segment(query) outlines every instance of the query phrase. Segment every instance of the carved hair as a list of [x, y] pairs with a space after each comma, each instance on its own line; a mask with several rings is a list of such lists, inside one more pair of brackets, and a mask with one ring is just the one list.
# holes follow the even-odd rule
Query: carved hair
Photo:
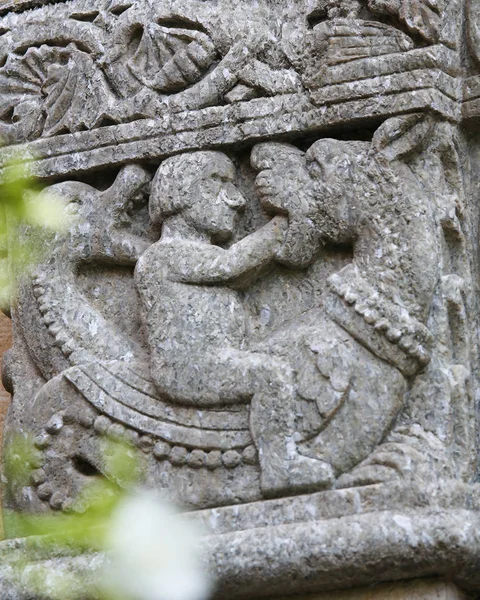
[[316, 186], [323, 188], [329, 185], [329, 181], [343, 181], [348, 188], [354, 190], [358, 185], [366, 194], [379, 195], [385, 199], [391, 196], [394, 190], [399, 187], [399, 181], [390, 165], [385, 165], [379, 160], [376, 153], [369, 142], [341, 141], [334, 139], [321, 139], [312, 145], [306, 153], [307, 168]]
[[152, 182], [149, 211], [152, 222], [161, 224], [167, 217], [177, 214], [190, 207], [195, 201], [197, 184], [213, 175], [222, 167], [229, 169], [234, 173], [235, 167], [228, 157], [221, 152], [211, 151], [203, 151], [182, 154], [168, 158], [159, 167]]

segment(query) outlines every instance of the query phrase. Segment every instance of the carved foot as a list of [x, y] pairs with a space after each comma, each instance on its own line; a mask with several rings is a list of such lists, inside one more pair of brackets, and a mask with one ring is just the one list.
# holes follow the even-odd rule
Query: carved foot
[[275, 497], [315, 491], [331, 487], [334, 481], [335, 477], [332, 467], [328, 463], [299, 455], [292, 460], [286, 461], [276, 465], [269, 465], [269, 469], [262, 469], [261, 480], [261, 489], [264, 497]]
[[415, 477], [420, 477], [425, 481], [432, 478], [432, 474], [438, 471], [438, 465], [445, 462], [444, 447], [434, 435], [425, 432], [418, 425], [406, 433], [395, 432], [388, 441], [378, 447], [373, 453], [350, 472], [344, 474], [338, 479], [335, 488], [341, 488], [356, 487]]

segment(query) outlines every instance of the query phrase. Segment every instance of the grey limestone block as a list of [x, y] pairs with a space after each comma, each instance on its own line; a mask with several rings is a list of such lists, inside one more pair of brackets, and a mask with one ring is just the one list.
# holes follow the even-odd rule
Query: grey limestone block
[[[480, 154], [479, 12], [475, 0], [258, 0], [73, 1], [49, 3], [0, 2], [0, 122], [2, 177], [9, 177], [8, 159], [20, 150], [48, 193], [63, 197], [71, 228], [44, 237], [44, 252], [31, 274], [16, 274], [19, 292], [10, 306], [16, 340], [3, 374], [13, 393], [4, 443], [21, 434], [35, 440], [28, 486], [8, 479], [3, 500], [7, 507], [29, 512], [70, 511], [94, 475], [105, 474], [105, 442], [125, 442], [141, 454], [143, 483], [162, 490], [211, 530], [204, 550], [225, 597], [244, 598], [301, 593], [440, 574], [473, 591], [479, 590], [478, 565], [478, 209]], [[89, 556], [68, 558], [89, 569]]]

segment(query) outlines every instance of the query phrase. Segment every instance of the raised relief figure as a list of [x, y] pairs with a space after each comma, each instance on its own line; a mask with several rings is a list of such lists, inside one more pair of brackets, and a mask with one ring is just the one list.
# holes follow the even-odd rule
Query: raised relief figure
[[298, 454], [295, 438], [295, 390], [292, 370], [288, 364], [267, 354], [248, 350], [245, 310], [235, 289], [259, 275], [281, 248], [287, 223], [285, 218], [276, 217], [262, 228], [224, 250], [211, 241], [227, 241], [234, 233], [236, 213], [244, 207], [246, 201], [235, 186], [235, 167], [224, 154], [211, 152], [201, 152], [168, 159], [162, 164], [154, 179], [149, 211], [154, 222], [163, 224], [161, 239], [140, 258], [136, 270], [136, 281], [143, 301], [151, 354], [151, 373], [159, 392], [173, 402], [203, 408], [222, 407], [251, 401], [250, 429], [259, 454], [262, 493], [266, 496], [298, 492], [331, 484], [333, 474], [330, 466]]
[[[465, 441], [456, 439], [453, 454], [461, 457], [469, 453], [468, 413], [468, 361], [462, 359], [467, 342], [461, 284], [468, 267], [450, 262], [461, 244], [461, 204], [444, 180], [441, 194], [431, 194], [416, 157], [432, 162], [442, 182], [442, 161], [452, 140], [447, 125], [439, 124], [419, 113], [385, 121], [369, 142], [320, 139], [306, 151], [285, 143], [262, 143], [253, 148], [250, 159], [257, 177], [245, 163], [242, 171], [222, 152], [206, 151], [188, 153], [164, 159], [152, 180], [141, 166], [124, 166], [112, 185], [104, 191], [73, 181], [50, 188], [69, 198], [79, 217], [69, 234], [52, 239], [51, 255], [29, 287], [26, 282], [16, 311], [22, 318], [24, 339], [45, 384], [35, 395], [36, 416], [32, 428], [44, 464], [31, 475], [39, 500], [61, 509], [82, 490], [87, 469], [102, 473], [101, 438], [105, 436], [135, 444], [147, 455], [146, 481], [166, 489], [189, 506], [204, 507], [383, 481], [417, 471], [429, 463], [432, 443], [444, 469], [454, 468], [445, 435], [431, 424], [439, 408], [430, 401], [428, 389], [441, 389], [443, 412], [455, 403], [466, 408], [455, 429], [465, 431]], [[101, 312], [97, 298], [102, 289], [96, 269], [108, 268], [108, 306], [114, 317]], [[125, 327], [113, 298], [130, 298], [129, 312], [143, 319]], [[21, 420], [24, 404], [14, 399], [12, 422]], [[11, 504], [37, 506], [29, 495], [19, 494]], [[149, 222], [142, 199], [149, 193], [150, 238], [142, 235]], [[456, 172], [449, 161], [448, 179]]]
[[[4, 178], [9, 179], [9, 158], [20, 150], [44, 194], [62, 197], [70, 226], [42, 235], [38, 263], [16, 273], [17, 294], [6, 301], [13, 325], [13, 347], [3, 359], [2, 380], [12, 395], [2, 437], [6, 457], [11, 443], [20, 449], [1, 478], [2, 507], [31, 521], [55, 511], [88, 515], [99, 478], [129, 489], [133, 482], [111, 472], [117, 444], [134, 460], [139, 483], [179, 506], [186, 519], [205, 527], [200, 549], [218, 585], [217, 598], [293, 597], [435, 575], [439, 590], [456, 581], [467, 595], [480, 588], [478, 572], [479, 378], [478, 188], [473, 175], [480, 162], [479, 134], [480, 0], [0, 0], [0, 125]], [[109, 562], [101, 552], [64, 553], [26, 539], [33, 552], [32, 577], [47, 563], [59, 572], [90, 573]], [[0, 547], [0, 589], [25, 582], [14, 567], [26, 544], [19, 540]], [[29, 242], [38, 232], [25, 222], [3, 237], [2, 262], [16, 270], [14, 235]], [[4, 519], [7, 537], [23, 535], [24, 518]]]
[[[322, 417], [317, 430], [311, 430], [301, 444], [304, 453], [330, 463], [337, 476], [348, 471], [379, 444], [391, 427], [403, 405], [406, 385], [403, 375], [408, 377], [420, 371], [429, 361], [430, 334], [424, 323], [430, 307], [437, 278], [436, 238], [431, 211], [421, 189], [412, 177], [402, 180], [408, 191], [402, 193], [393, 183], [395, 175], [391, 168], [383, 167], [368, 143], [320, 140], [306, 154], [283, 144], [266, 144], [253, 149], [253, 163], [260, 171], [257, 181], [265, 203], [289, 214], [289, 227], [283, 247], [276, 255], [278, 260], [294, 268], [305, 268], [316, 259], [322, 243], [353, 244], [354, 261], [328, 279], [330, 293], [323, 308], [314, 309], [298, 317], [296, 324], [277, 332], [262, 343], [272, 352], [289, 356], [298, 374], [298, 393], [303, 399], [315, 402]], [[345, 437], [350, 430], [355, 435]]]
[[436, 207], [418, 175], [408, 165], [408, 157], [421, 152], [431, 130], [431, 123], [420, 114], [388, 121], [376, 133], [372, 143], [319, 140], [305, 153], [287, 144], [263, 144], [253, 149], [251, 162], [259, 172], [257, 183], [264, 205], [289, 215], [289, 226], [283, 246], [276, 254], [276, 259], [293, 269], [304, 269], [320, 259], [323, 245], [351, 245], [354, 259], [344, 268], [328, 277], [328, 292], [323, 306], [298, 315], [291, 323], [267, 336], [259, 346], [288, 360], [297, 375], [298, 398], [315, 403], [320, 415], [306, 426], [299, 446], [302, 452], [330, 464], [339, 478], [337, 487], [382, 481], [411, 470], [413, 462], [428, 459], [409, 447], [408, 427], [403, 420], [402, 435], [396, 435], [392, 429], [410, 395], [420, 397], [415, 377], [426, 370], [425, 378], [439, 378], [449, 365], [437, 366], [446, 359], [436, 356], [434, 365], [428, 369], [432, 354], [432, 335], [427, 327], [442, 271], [442, 235]]

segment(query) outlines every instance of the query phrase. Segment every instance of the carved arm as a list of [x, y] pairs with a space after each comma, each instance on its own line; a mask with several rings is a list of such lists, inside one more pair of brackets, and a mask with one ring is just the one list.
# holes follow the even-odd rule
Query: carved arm
[[181, 268], [175, 272], [175, 280], [191, 284], [222, 284], [234, 282], [240, 278], [247, 277], [259, 271], [274, 259], [275, 254], [283, 242], [284, 234], [289, 223], [286, 218], [277, 216], [259, 230], [244, 238], [227, 249], [223, 249], [215, 246], [207, 246], [200, 252], [196, 252], [190, 261], [182, 261]]

